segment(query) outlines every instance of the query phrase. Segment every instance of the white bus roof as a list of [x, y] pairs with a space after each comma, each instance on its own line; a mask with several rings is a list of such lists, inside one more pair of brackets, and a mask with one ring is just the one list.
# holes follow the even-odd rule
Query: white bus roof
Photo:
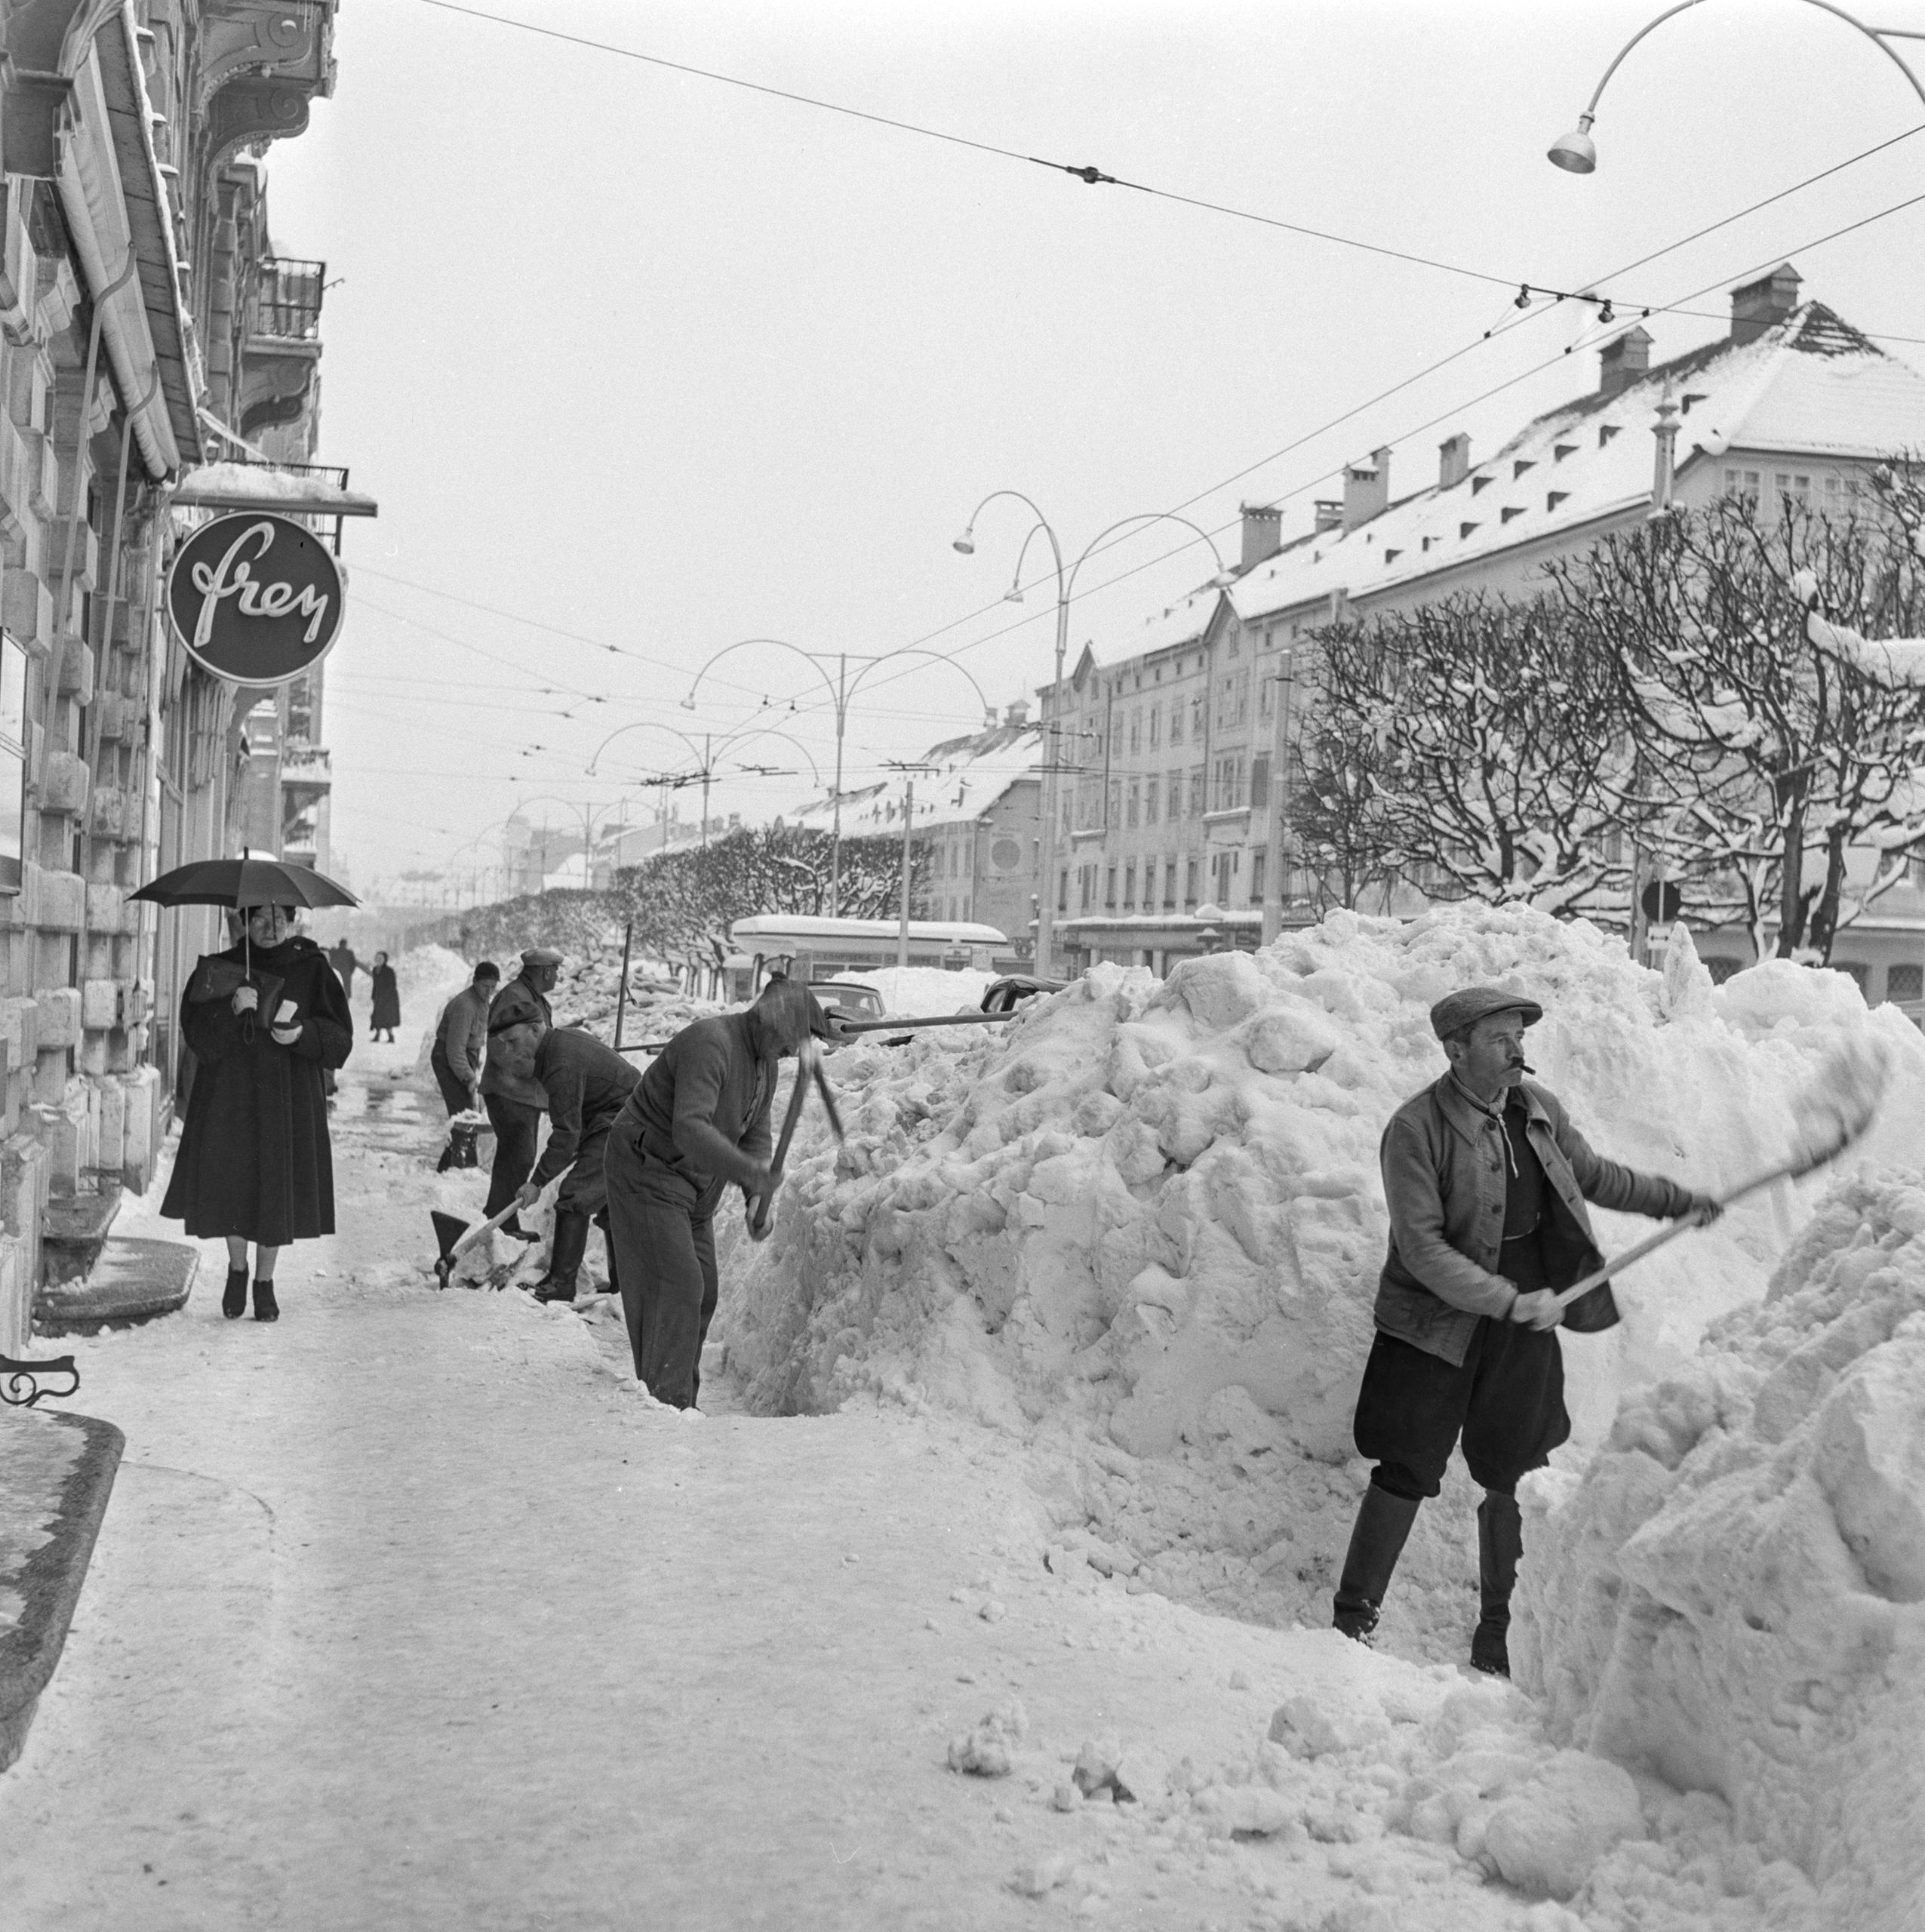
[[[738, 951], [767, 955], [773, 949], [768, 942], [826, 940], [885, 944], [895, 943], [901, 928], [894, 919], [853, 919], [801, 915], [759, 915], [736, 921], [730, 929], [730, 944]], [[980, 923], [910, 921], [908, 931], [912, 942], [945, 943], [958, 946], [1001, 946], [1008, 943], [1004, 934]]]

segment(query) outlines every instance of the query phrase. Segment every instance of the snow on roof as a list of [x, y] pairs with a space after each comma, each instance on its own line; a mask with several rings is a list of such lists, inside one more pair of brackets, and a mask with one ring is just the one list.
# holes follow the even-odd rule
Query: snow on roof
[[1358, 598], [1631, 509], [1649, 497], [1654, 457], [1650, 430], [1666, 395], [1678, 406], [1677, 466], [1718, 460], [1728, 448], [1863, 460], [1925, 445], [1925, 377], [1883, 352], [1822, 303], [1811, 300], [1744, 346], [1722, 337], [1657, 367], [1613, 396], [1595, 392], [1539, 417], [1458, 482], [1412, 494], [1351, 531], [1333, 530], [1296, 543], [1248, 572], [1228, 594], [1245, 622], [1325, 599], [1336, 591]]
[[332, 472], [285, 469], [253, 463], [224, 462], [202, 466], [185, 472], [171, 494], [173, 506], [181, 508], [291, 509], [371, 516], [378, 513], [375, 500], [365, 494], [343, 489], [333, 480]]
[[[869, 940], [895, 940], [900, 929], [896, 919], [859, 919], [771, 914], [754, 915], [733, 921], [730, 931], [730, 944], [735, 949], [753, 952], [755, 939]], [[969, 922], [910, 921], [908, 934], [912, 940], [943, 942], [958, 945], [1006, 945], [1006, 935], [992, 926]]]

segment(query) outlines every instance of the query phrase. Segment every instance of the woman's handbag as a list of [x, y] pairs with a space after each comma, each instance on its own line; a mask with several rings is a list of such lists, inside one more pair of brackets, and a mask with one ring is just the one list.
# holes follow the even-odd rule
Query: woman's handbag
[[186, 998], [191, 1004], [229, 1000], [242, 986], [254, 987], [260, 998], [255, 1011], [240, 1015], [242, 1039], [251, 1044], [255, 1035], [256, 1015], [266, 1018], [271, 1015], [284, 981], [278, 976], [245, 971], [240, 965], [219, 956], [208, 955], [199, 958], [189, 983]]

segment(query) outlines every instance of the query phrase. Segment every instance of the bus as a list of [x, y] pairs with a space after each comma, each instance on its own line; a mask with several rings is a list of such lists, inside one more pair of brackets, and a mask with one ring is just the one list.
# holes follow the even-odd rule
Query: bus
[[[804, 981], [828, 979], [839, 973], [872, 971], [898, 964], [899, 924], [895, 919], [857, 919], [770, 914], [735, 921], [730, 931], [730, 955], [726, 970], [733, 998], [752, 999], [770, 973], [776, 971]], [[995, 955], [1009, 945], [1004, 934], [992, 927], [967, 921], [910, 921], [907, 961], [911, 966], [995, 971]]]

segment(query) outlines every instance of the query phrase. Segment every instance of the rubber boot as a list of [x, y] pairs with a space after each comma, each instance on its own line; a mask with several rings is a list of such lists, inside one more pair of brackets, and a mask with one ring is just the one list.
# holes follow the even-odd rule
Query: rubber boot
[[1384, 1595], [1420, 1506], [1418, 1500], [1401, 1497], [1373, 1484], [1367, 1491], [1352, 1532], [1334, 1603], [1333, 1626], [1354, 1639], [1367, 1643], [1378, 1621]]
[[538, 1302], [561, 1301], [571, 1302], [575, 1299], [578, 1274], [586, 1248], [589, 1222], [588, 1216], [558, 1208], [555, 1214], [549, 1266], [546, 1275], [534, 1286], [534, 1294]]
[[257, 1321], [271, 1322], [278, 1320], [279, 1311], [272, 1280], [256, 1279], [253, 1284], [254, 1313]]
[[248, 1269], [244, 1266], [238, 1269], [230, 1268], [227, 1273], [221, 1306], [223, 1316], [230, 1320], [238, 1318], [244, 1314], [247, 1307], [249, 1275]]
[[1478, 1511], [1482, 1614], [1473, 1636], [1470, 1660], [1475, 1669], [1490, 1674], [1508, 1677], [1508, 1637], [1511, 1599], [1522, 1548], [1521, 1510], [1514, 1494], [1488, 1491]]

